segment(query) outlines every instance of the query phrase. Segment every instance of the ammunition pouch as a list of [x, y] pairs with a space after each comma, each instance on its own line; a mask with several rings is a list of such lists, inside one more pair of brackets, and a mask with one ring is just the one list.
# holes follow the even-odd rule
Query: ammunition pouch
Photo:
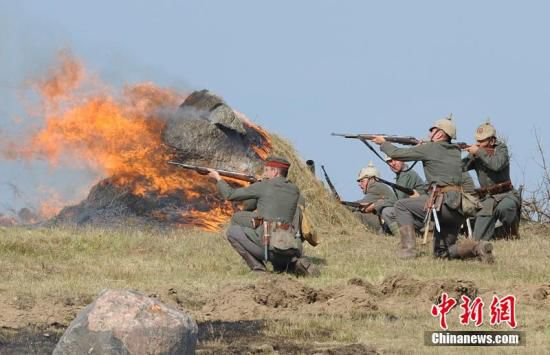
[[295, 236], [295, 232], [293, 226], [289, 224], [278, 222], [265, 222], [269, 224], [268, 225], [270, 238], [269, 243], [269, 249], [274, 253], [279, 255], [291, 257], [299, 255], [299, 249], [298, 242]]
[[475, 217], [480, 210], [484, 207], [482, 206], [478, 197], [470, 193], [462, 192], [461, 195], [461, 211], [463, 216], [467, 217]]
[[513, 190], [513, 186], [511, 181], [509, 180], [504, 182], [484, 187], [477, 189], [476, 190], [477, 195], [481, 198], [485, 197], [487, 195], [495, 195], [511, 191]]

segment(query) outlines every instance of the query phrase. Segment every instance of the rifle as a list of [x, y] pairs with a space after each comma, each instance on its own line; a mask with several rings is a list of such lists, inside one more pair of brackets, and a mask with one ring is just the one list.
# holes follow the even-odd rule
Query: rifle
[[324, 174], [325, 179], [329, 187], [336, 199], [337, 199], [340, 203], [341, 199], [339, 195], [331, 181], [324, 167], [324, 165], [321, 165], [321, 168]]
[[354, 208], [363, 209], [361, 208], [366, 208], [373, 204], [373, 202], [369, 203], [363, 203], [347, 201], [339, 201], [342, 205]]
[[391, 187], [396, 190], [400, 191], [410, 196], [414, 195], [415, 191], [412, 189], [383, 179], [378, 177], [374, 177], [375, 180], [387, 185]]
[[416, 145], [422, 142], [421, 141], [411, 136], [385, 135], [387, 134], [349, 134], [335, 133], [331, 133], [332, 136], [339, 136], [352, 139], [367, 140], [372, 140], [376, 136], [380, 136], [384, 137], [387, 142], [396, 143], [404, 145]]
[[481, 198], [482, 198], [488, 194], [497, 194], [507, 192], [512, 190], [513, 188], [512, 182], [509, 180], [507, 181], [506, 181], [489, 186], [475, 189], [475, 194]]
[[[242, 173], [234, 172], [225, 170], [217, 169], [212, 169], [217, 171], [221, 176], [227, 177], [235, 179], [252, 183], [259, 181], [255, 176]], [[205, 175], [209, 173], [208, 168], [204, 167], [187, 164], [177, 162], [173, 161], [168, 161], [169, 164], [175, 165], [185, 169], [193, 170], [202, 175]]]
[[328, 175], [323, 165], [321, 165], [321, 168], [324, 174], [325, 179], [330, 189], [337, 200], [340, 204], [354, 208], [359, 208], [359, 209], [367, 207], [371, 205], [373, 203], [366, 204], [358, 203], [360, 202], [342, 201], [340, 197]]
[[[376, 136], [382, 136], [388, 142], [392, 143], [396, 143], [404, 145], [417, 145], [423, 142], [423, 141], [411, 136], [388, 135], [384, 134], [349, 134], [335, 133], [331, 133], [332, 136], [339, 136], [352, 139], [358, 139], [362, 141], [368, 140], [372, 140]], [[464, 142], [456, 142], [455, 145], [461, 149], [465, 149], [471, 146], [471, 145]]]

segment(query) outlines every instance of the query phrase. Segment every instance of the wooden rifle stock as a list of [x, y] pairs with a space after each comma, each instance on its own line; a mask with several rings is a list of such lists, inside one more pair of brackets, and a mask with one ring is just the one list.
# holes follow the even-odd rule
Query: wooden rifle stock
[[[235, 179], [252, 183], [259, 181], [255, 176], [236, 172], [219, 169], [212, 169], [217, 171], [221, 176], [227, 177]], [[193, 170], [202, 175], [208, 174], [208, 168], [199, 166], [172, 161], [168, 161], [168, 163], [185, 169]]]

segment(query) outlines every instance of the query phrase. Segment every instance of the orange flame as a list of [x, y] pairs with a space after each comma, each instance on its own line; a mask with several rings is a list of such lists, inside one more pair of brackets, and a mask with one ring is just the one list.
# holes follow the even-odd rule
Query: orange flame
[[[205, 185], [211, 185], [206, 190], [213, 194], [216, 186], [191, 172], [182, 171], [165, 163], [171, 158], [171, 152], [163, 145], [161, 135], [165, 123], [159, 116], [160, 111], [166, 109], [176, 109], [186, 96], [173, 90], [160, 88], [151, 83], [144, 83], [125, 87], [119, 95], [112, 95], [105, 85], [100, 85], [86, 76], [82, 65], [66, 51], [59, 56], [60, 65], [49, 73], [48, 78], [38, 81], [35, 85], [42, 99], [41, 111], [44, 122], [43, 128], [33, 134], [28, 142], [12, 142], [4, 143], [3, 153], [6, 158], [47, 159], [52, 165], [67, 164], [91, 168], [105, 176], [112, 177], [114, 183], [131, 189], [134, 194], [142, 196], [151, 192], [161, 195], [171, 193], [183, 193], [186, 201], [198, 198], [205, 193]], [[227, 221], [234, 209], [231, 203], [212, 204], [209, 211], [190, 211], [183, 214], [186, 220], [207, 230], [216, 230]], [[265, 159], [271, 147], [269, 136], [264, 130], [239, 114], [245, 123], [259, 132], [264, 139], [265, 145], [252, 147], [261, 159]], [[50, 215], [59, 211], [59, 206], [50, 204], [43, 205], [43, 213]], [[92, 86], [93, 93], [81, 93], [80, 88]]]

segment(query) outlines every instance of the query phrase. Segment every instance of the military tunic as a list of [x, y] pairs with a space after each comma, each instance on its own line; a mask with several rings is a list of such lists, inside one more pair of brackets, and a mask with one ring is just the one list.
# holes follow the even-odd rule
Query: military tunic
[[[518, 223], [520, 203], [518, 191], [512, 190], [507, 192], [496, 194], [488, 194], [480, 200], [483, 207], [476, 216], [473, 234], [476, 240], [488, 240], [494, 237], [496, 220], [500, 220], [508, 233], [508, 235], [513, 223]], [[465, 171], [475, 170], [482, 189], [503, 182], [510, 181], [510, 161], [507, 147], [503, 142], [497, 141], [493, 152], [480, 148], [475, 155], [469, 154], [463, 160], [463, 167]]]
[[[418, 160], [423, 162], [424, 173], [426, 177], [428, 186], [436, 185], [440, 187], [451, 186], [461, 186], [463, 180], [460, 148], [456, 145], [448, 142], [430, 142], [409, 148], [399, 148], [388, 142], [383, 142], [380, 147], [383, 152], [393, 159], [404, 161], [411, 161]], [[454, 191], [444, 193], [444, 201], [438, 214], [441, 230], [434, 232], [433, 251], [436, 257], [458, 257], [455, 246], [460, 227], [465, 219], [460, 212], [460, 205], [461, 197], [460, 192]], [[422, 226], [427, 212], [423, 209], [429, 196], [425, 195], [421, 197], [398, 200], [395, 204], [396, 220], [400, 227], [410, 225], [419, 230]]]
[[[263, 230], [262, 225], [255, 229], [252, 228], [252, 217], [259, 217], [271, 221], [279, 221], [283, 223], [293, 223], [295, 216], [298, 202], [300, 198], [300, 192], [297, 186], [282, 176], [261, 181], [242, 188], [232, 188], [228, 183], [223, 180], [219, 180], [217, 184], [218, 189], [223, 198], [230, 201], [256, 200], [256, 211], [252, 212], [248, 211], [243, 211], [241, 215], [246, 214], [246, 218], [234, 217], [233, 222], [244, 220], [251, 221], [249, 226], [243, 225], [243, 228], [247, 236], [256, 244], [261, 245], [263, 234]], [[253, 206], [250, 202], [248, 206]], [[236, 224], [242, 225], [241, 223]]]
[[[408, 167], [406, 164], [403, 166], [403, 170], [397, 173], [395, 178], [396, 184], [408, 188], [413, 189], [421, 195], [426, 194], [426, 185], [423, 179], [419, 176], [417, 172], [411, 169], [407, 171]], [[395, 209], [393, 205], [391, 207], [387, 207], [382, 210], [381, 215], [384, 222], [388, 225], [391, 235], [397, 232], [391, 228], [391, 224], [395, 222], [396, 218]], [[397, 196], [397, 200], [411, 197], [405, 193], [398, 190], [393, 190]]]
[[[412, 189], [416, 190], [420, 194], [425, 193], [426, 187], [424, 180], [419, 176], [417, 172], [412, 169], [408, 170], [408, 166], [404, 164], [403, 171], [396, 173], [395, 182], [398, 185]], [[405, 193], [399, 190], [395, 190], [396, 196], [397, 194], [397, 199], [402, 199], [410, 197]]]
[[[363, 198], [354, 202], [366, 204], [373, 203], [375, 211], [379, 216], [382, 210], [393, 205], [396, 200], [395, 195], [389, 187], [384, 184], [371, 179], [369, 182]], [[355, 211], [354, 214], [360, 219], [362, 223], [374, 230], [377, 231], [381, 228], [380, 220], [374, 213], [364, 213], [359, 211]]]

